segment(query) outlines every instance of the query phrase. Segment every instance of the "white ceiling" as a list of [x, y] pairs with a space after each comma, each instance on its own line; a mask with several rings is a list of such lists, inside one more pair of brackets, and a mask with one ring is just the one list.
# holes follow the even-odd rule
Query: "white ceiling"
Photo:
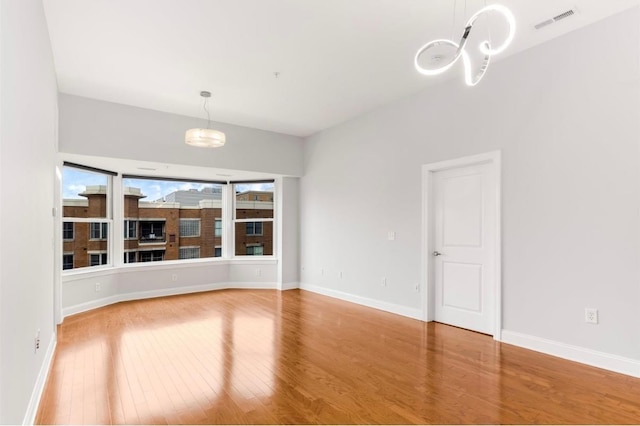
[[[434, 78], [421, 76], [413, 69], [413, 58], [418, 48], [432, 39], [453, 37], [458, 41], [466, 21], [471, 14], [485, 5], [485, 0], [76, 0], [44, 0], [60, 92], [156, 110], [205, 118], [199, 92], [206, 89], [214, 93], [209, 105], [213, 120], [305, 137], [396, 99], [422, 90], [445, 79], [457, 77], [456, 72]], [[514, 12], [518, 25], [514, 44], [491, 64], [503, 58], [638, 4], [640, 0], [501, 0]], [[577, 8], [577, 15], [535, 31], [532, 25], [572, 8]], [[501, 24], [492, 17], [495, 36]]]

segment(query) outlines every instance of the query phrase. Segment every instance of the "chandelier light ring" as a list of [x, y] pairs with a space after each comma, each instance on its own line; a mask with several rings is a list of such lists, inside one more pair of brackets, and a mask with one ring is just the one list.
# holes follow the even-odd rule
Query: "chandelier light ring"
[[459, 45], [451, 40], [445, 39], [438, 39], [430, 42], [421, 47], [416, 54], [414, 59], [414, 63], [417, 71], [424, 75], [432, 76], [433, 75], [437, 75], [443, 73], [452, 67], [460, 56], [457, 52], [452, 60], [448, 63], [438, 68], [432, 69], [423, 68], [419, 63], [419, 58], [421, 54], [430, 49], [437, 46], [442, 45], [449, 45], [459, 50]]
[[203, 99], [203, 108], [207, 115], [207, 128], [193, 128], [186, 131], [185, 136], [185, 144], [202, 148], [216, 148], [224, 146], [226, 141], [226, 137], [224, 133], [210, 128], [211, 119], [210, 118], [210, 114], [207, 106], [207, 102], [211, 95], [210, 91], [201, 91], [200, 95]]
[[465, 83], [469, 86], [476, 86], [483, 77], [489, 65], [491, 56], [486, 54], [483, 61], [483, 64], [477, 74], [474, 76], [471, 74], [472, 70], [471, 62], [468, 54], [464, 49], [461, 54], [463, 61], [464, 65]]
[[498, 4], [494, 4], [485, 7], [472, 16], [467, 24], [467, 27], [472, 26], [476, 19], [481, 15], [487, 12], [493, 11], [501, 14], [507, 22], [509, 27], [509, 32], [502, 44], [492, 49], [489, 41], [485, 41], [480, 44], [480, 51], [486, 55], [494, 55], [499, 54], [505, 50], [510, 45], [513, 40], [515, 35], [516, 25], [515, 17], [514, 16], [509, 9], [502, 5]]
[[[491, 56], [503, 52], [510, 44], [514, 40], [516, 24], [514, 16], [507, 7], [497, 4], [493, 4], [485, 7], [476, 12], [468, 21], [459, 44], [451, 40], [443, 39], [434, 40], [421, 47], [416, 54], [414, 60], [414, 64], [417, 71], [424, 75], [431, 76], [441, 74], [449, 69], [462, 57], [465, 70], [465, 81], [467, 85], [474, 86], [482, 79], [489, 65]], [[489, 41], [485, 40], [480, 43], [478, 47], [480, 51], [484, 56], [483, 62], [478, 73], [474, 77], [472, 73], [471, 61], [468, 54], [465, 49], [468, 37], [477, 19], [482, 15], [489, 12], [496, 12], [502, 15], [508, 23], [509, 31], [507, 36], [500, 46], [493, 48]], [[456, 48], [456, 53], [450, 61], [439, 67], [431, 69], [422, 67], [419, 62], [420, 57], [426, 52], [440, 45], [447, 45]]]

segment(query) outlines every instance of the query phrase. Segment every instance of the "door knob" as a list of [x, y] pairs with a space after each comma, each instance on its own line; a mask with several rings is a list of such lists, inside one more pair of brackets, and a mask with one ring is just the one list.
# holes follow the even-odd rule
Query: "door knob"
[[434, 251], [433, 254], [434, 258], [435, 257], [442, 255], [443, 254], [437, 251]]

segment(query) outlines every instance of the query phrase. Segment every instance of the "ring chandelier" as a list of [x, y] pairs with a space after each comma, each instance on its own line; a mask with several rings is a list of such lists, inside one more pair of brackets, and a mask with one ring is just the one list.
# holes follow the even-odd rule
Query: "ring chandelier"
[[[514, 16], [508, 8], [498, 4], [495, 4], [484, 7], [473, 15], [467, 23], [459, 44], [451, 40], [441, 39], [434, 40], [426, 44], [419, 49], [415, 56], [414, 63], [417, 71], [424, 75], [431, 76], [443, 73], [452, 67], [461, 56], [463, 61], [465, 73], [465, 81], [468, 86], [475, 86], [483, 77], [490, 63], [491, 56], [498, 54], [505, 50], [514, 38], [516, 25]], [[468, 37], [476, 21], [480, 16], [490, 12], [499, 12], [506, 20], [509, 27], [509, 31], [507, 36], [503, 43], [497, 47], [492, 48], [490, 41], [485, 40], [480, 43], [479, 49], [484, 55], [483, 62], [477, 74], [472, 76], [471, 62], [468, 54], [465, 49]], [[450, 61], [436, 68], [424, 68], [419, 63], [419, 59], [430, 50], [439, 46], [450, 46], [456, 49], [456, 53]], [[434, 56], [433, 59], [441, 59], [441, 56]]]

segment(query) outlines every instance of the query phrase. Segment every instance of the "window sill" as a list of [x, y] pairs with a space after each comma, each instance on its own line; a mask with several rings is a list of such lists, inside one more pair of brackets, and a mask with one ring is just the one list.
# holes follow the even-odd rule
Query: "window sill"
[[137, 270], [166, 270], [209, 266], [218, 265], [277, 265], [278, 259], [274, 256], [241, 256], [229, 259], [215, 258], [195, 259], [173, 260], [157, 262], [139, 262], [115, 266], [100, 266], [75, 269], [62, 271], [62, 281], [67, 282], [115, 274]]

